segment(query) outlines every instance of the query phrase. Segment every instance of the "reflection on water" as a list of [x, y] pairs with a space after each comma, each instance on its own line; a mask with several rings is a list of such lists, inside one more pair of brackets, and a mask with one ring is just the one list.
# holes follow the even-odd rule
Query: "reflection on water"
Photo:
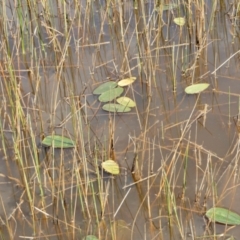
[[[55, 239], [59, 236], [76, 239], [88, 233], [95, 234], [103, 217], [108, 227], [113, 218], [124, 220], [128, 225], [129, 234], [126, 239], [153, 239], [158, 237], [162, 239], [189, 239], [193, 238], [192, 221], [196, 229], [194, 237], [204, 236], [202, 215], [205, 207], [210, 207], [215, 204], [240, 211], [237, 205], [238, 171], [238, 138], [233, 118], [239, 112], [239, 54], [235, 54], [239, 48], [237, 23], [239, 19], [234, 15], [236, 22], [225, 13], [227, 6], [220, 6], [219, 11], [212, 13], [215, 5], [182, 4], [179, 9], [163, 10], [154, 10], [154, 2], [144, 3], [144, 9], [136, 3], [125, 3], [121, 4], [97, 2], [91, 3], [82, 2], [78, 5], [66, 3], [65, 7], [56, 7], [59, 3], [51, 3], [52, 13], [47, 12], [48, 6], [38, 3], [37, 12], [26, 12], [26, 18], [33, 21], [24, 27], [23, 38], [10, 36], [14, 26], [9, 31], [9, 49], [12, 66], [9, 68], [5, 51], [1, 60], [1, 126], [2, 141], [1, 146], [1, 156], [6, 158], [0, 170], [3, 177], [2, 184], [0, 213], [5, 222], [10, 213], [14, 213], [10, 220], [17, 223], [15, 236], [32, 235], [32, 228], [36, 233], [41, 231]], [[109, 80], [117, 81], [130, 76], [137, 76], [137, 81], [125, 91], [125, 95], [134, 99], [137, 104], [137, 108], [128, 114], [109, 114], [101, 109], [101, 104], [92, 93], [99, 83]], [[38, 152], [33, 151], [35, 140], [38, 145], [44, 136], [54, 133], [73, 136], [77, 141], [78, 146], [75, 150], [66, 151], [38, 148]], [[121, 175], [113, 179], [103, 174], [101, 184], [96, 173], [100, 162], [107, 157], [111, 138], [115, 156], [122, 169]], [[20, 94], [19, 100], [26, 118], [26, 129], [32, 129], [32, 133], [20, 129], [14, 108], [18, 101], [8, 104], [10, 94], [6, 82], [16, 78]], [[198, 96], [185, 94], [184, 90], [186, 86], [198, 82], [208, 82], [211, 86], [208, 90]], [[19, 177], [23, 183], [25, 178], [30, 179], [34, 209], [28, 206], [29, 194], [24, 185], [17, 190], [8, 186], [13, 186]], [[186, 18], [188, 25], [180, 27], [173, 23], [173, 19], [180, 15]], [[138, 165], [138, 184], [131, 173], [133, 162], [137, 158]], [[19, 15], [17, 11], [6, 10], [8, 19], [15, 22]], [[25, 162], [20, 167], [15, 149], [24, 149], [22, 155]], [[107, 228], [101, 227], [102, 235], [108, 236]], [[36, 214], [35, 224], [30, 221], [32, 213]], [[6, 153], [4, 149], [15, 151], [14, 156]], [[88, 194], [83, 191], [89, 188], [96, 194]], [[217, 225], [216, 233], [226, 231]], [[238, 230], [232, 229], [231, 233], [237, 236]], [[18, 140], [19, 147], [14, 145], [14, 139]], [[39, 163], [39, 176], [35, 172]], [[27, 177], [23, 173], [22, 169], [27, 169]], [[25, 218], [22, 229], [20, 219]], [[200, 16], [206, 7], [205, 16]], [[91, 172], [88, 176], [85, 166]], [[61, 227], [68, 229], [65, 234]], [[16, 191], [16, 200], [12, 200]], [[176, 215], [180, 218], [168, 218]], [[47, 221], [50, 217], [52, 224]], [[37, 158], [41, 161], [34, 162]]]

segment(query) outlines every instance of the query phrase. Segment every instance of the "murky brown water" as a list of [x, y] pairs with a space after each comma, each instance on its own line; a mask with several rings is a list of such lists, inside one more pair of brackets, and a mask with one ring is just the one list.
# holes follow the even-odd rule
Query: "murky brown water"
[[[122, 168], [122, 174], [114, 179], [105, 178], [104, 183], [104, 190], [108, 185], [110, 194], [107, 203], [106, 217], [108, 225], [111, 218], [124, 220], [129, 226], [130, 231], [125, 231], [125, 239], [201, 239], [207, 228], [201, 211], [214, 205], [225, 207], [239, 213], [239, 142], [237, 130], [233, 117], [238, 114], [240, 93], [239, 54], [234, 55], [239, 49], [238, 26], [233, 27], [233, 20], [240, 21], [237, 15], [231, 20], [226, 12], [230, 7], [227, 2], [221, 1], [214, 17], [210, 14], [214, 5], [209, 1], [206, 6], [205, 21], [197, 19], [197, 3], [191, 5], [191, 11], [187, 11], [188, 5], [182, 6], [179, 11], [165, 11], [161, 21], [151, 2], [145, 4], [145, 19], [140, 6], [138, 10], [130, 3], [124, 3], [124, 9], [112, 3], [107, 16], [105, 3], [94, 2], [91, 9], [86, 3], [81, 3], [81, 19], [77, 17], [74, 7], [69, 5], [66, 10], [71, 21], [67, 22], [69, 31], [67, 40], [64, 28], [65, 19], [56, 17], [63, 9], [59, 8], [52, 17], [58, 41], [53, 48], [56, 39], [48, 39], [50, 28], [44, 27], [46, 23], [44, 16], [39, 16], [38, 21], [42, 21], [38, 34], [31, 38], [31, 31], [26, 30], [25, 36], [36, 43], [25, 46], [26, 54], [17, 51], [15, 38], [9, 38], [15, 74], [20, 84], [23, 108], [31, 123], [36, 142], [40, 144], [42, 136], [53, 133], [75, 136], [74, 121], [78, 118], [72, 115], [71, 103], [77, 107], [77, 115], [86, 114], [81, 119], [83, 126], [82, 131], [85, 149], [48, 152], [39, 147], [41, 177], [44, 183], [46, 209], [41, 209], [41, 194], [37, 178], [34, 174], [33, 162], [29, 161], [28, 177], [33, 183], [34, 200], [37, 219], [33, 225], [25, 191], [21, 184], [22, 176], [16, 163], [12, 144], [13, 132], [5, 115], [11, 113], [11, 107], [5, 108], [6, 90], [3, 83], [6, 79], [2, 77], [1, 92], [2, 105], [1, 109], [4, 138], [1, 144], [1, 201], [0, 214], [4, 222], [9, 221], [9, 225], [14, 229], [14, 239], [25, 239], [34, 235], [40, 238], [53, 239], [80, 239], [87, 233], [95, 233], [96, 208], [101, 212], [100, 202], [95, 206], [92, 200], [93, 196], [89, 196], [89, 208], [93, 218], [88, 223], [87, 212], [83, 211], [81, 199], [77, 197], [74, 201], [69, 196], [78, 196], [78, 186], [72, 184], [73, 169], [77, 168], [86, 154], [90, 168], [94, 170], [93, 165], [95, 143], [100, 150], [98, 156], [103, 156], [103, 149], [108, 148], [111, 126], [114, 133], [114, 142], [115, 156]], [[129, 113], [112, 115], [101, 110], [101, 104], [91, 92], [98, 84], [107, 80], [118, 80], [131, 76], [137, 76], [136, 82], [126, 91], [126, 95], [134, 98], [137, 104], [136, 110]], [[185, 95], [184, 88], [192, 83], [205, 82], [210, 83], [210, 87], [200, 95]], [[194, 21], [180, 29], [172, 20], [179, 12], [182, 17], [192, 13]], [[132, 161], [137, 154], [143, 181], [136, 183], [131, 173]], [[230, 229], [216, 223], [214, 233], [239, 236], [240, 231], [238, 227]], [[178, 214], [179, 222], [175, 220], [169, 225], [169, 203], [174, 201], [177, 207], [171, 214]], [[56, 181], [56, 195], [52, 194], [46, 178], [47, 173], [52, 176], [52, 182]], [[64, 194], [66, 202], [56, 202], [58, 194]], [[77, 229], [75, 236], [69, 228], [72, 222]], [[78, 215], [65, 214], [64, 209], [70, 212], [74, 208]], [[57, 184], [59, 179], [65, 179], [64, 188]], [[9, 237], [8, 231], [3, 224], [3, 236]], [[176, 79], [176, 92], [172, 91], [174, 75]], [[25, 155], [32, 159], [30, 139], [29, 151]], [[157, 27], [163, 20], [166, 24], [161, 28]], [[45, 44], [45, 51], [40, 51], [41, 44]], [[6, 69], [4, 56], [1, 67]], [[11, 10], [7, 16], [13, 20]], [[120, 17], [122, 10], [124, 14], [123, 22]], [[39, 3], [39, 13], [44, 9]], [[198, 32], [204, 22], [203, 32]], [[4, 143], [9, 153], [4, 153]], [[98, 188], [97, 182], [93, 182], [93, 187]], [[167, 199], [170, 193], [173, 199]], [[237, 33], [233, 37], [233, 29]], [[91, 179], [96, 177], [93, 172]], [[211, 26], [211, 16], [214, 20]], [[64, 221], [70, 224], [65, 226]]]

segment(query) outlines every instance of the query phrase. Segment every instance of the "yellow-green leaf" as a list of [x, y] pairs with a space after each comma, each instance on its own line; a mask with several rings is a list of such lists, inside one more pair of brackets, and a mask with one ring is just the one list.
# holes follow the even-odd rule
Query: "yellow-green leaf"
[[171, 4], [167, 4], [161, 5], [161, 4], [154, 9], [158, 11], [159, 10], [163, 11], [170, 10], [172, 10], [177, 8], [180, 6], [177, 4], [173, 3]]
[[131, 108], [118, 104], [113, 103], [110, 103], [103, 105], [102, 109], [109, 112], [116, 112], [120, 113], [123, 112], [127, 112], [131, 111]]
[[185, 18], [181, 17], [177, 18], [174, 18], [174, 23], [180, 26], [183, 26], [185, 23]]
[[121, 80], [118, 82], [118, 86], [122, 86], [121, 87], [129, 85], [133, 83], [136, 79], [136, 77], [131, 77], [129, 78], [128, 78]]
[[129, 108], [134, 107], [136, 106], [136, 103], [131, 99], [127, 97], [121, 97], [115, 100], [120, 104], [121, 105], [122, 105], [126, 107], [131, 107]]
[[215, 207], [210, 209], [206, 212], [206, 216], [208, 217], [210, 221], [214, 222], [223, 223], [221, 224], [236, 225], [240, 225], [240, 215], [227, 209], [218, 207]]
[[99, 97], [100, 98], [98, 98], [100, 102], [107, 102], [111, 101], [116, 98], [120, 96], [122, 94], [123, 90], [124, 89], [120, 87], [116, 87], [118, 88], [111, 89], [102, 93]]
[[70, 148], [75, 146], [75, 142], [73, 140], [66, 137], [65, 137], [58, 135], [50, 135], [52, 136], [48, 136], [43, 139], [42, 144], [48, 147], [59, 148]]
[[185, 88], [185, 92], [188, 94], [194, 94], [199, 93], [203, 91], [209, 87], [209, 84], [207, 83], [200, 83], [198, 84], [194, 84]]
[[103, 162], [102, 163], [102, 168], [107, 172], [114, 175], [118, 175], [120, 173], [120, 169], [118, 164], [113, 160], [107, 160]]
[[117, 83], [112, 81], [108, 81], [110, 82], [106, 82], [97, 87], [93, 92], [93, 94], [98, 95], [103, 93], [107, 91], [116, 87], [117, 85]]
[[173, 4], [164, 4], [163, 7], [163, 11], [168, 10], [172, 10], [180, 6], [177, 4], [171, 3]]
[[83, 240], [99, 240], [96, 236], [92, 235], [89, 235], [85, 237], [84, 236]]

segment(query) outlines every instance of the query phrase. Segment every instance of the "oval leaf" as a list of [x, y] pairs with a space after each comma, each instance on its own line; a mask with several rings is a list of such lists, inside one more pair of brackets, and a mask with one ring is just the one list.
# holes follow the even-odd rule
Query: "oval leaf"
[[85, 237], [84, 236], [83, 240], [97, 240], [99, 239], [95, 236], [93, 235], [89, 235]]
[[120, 169], [118, 164], [113, 160], [107, 160], [103, 162], [102, 161], [102, 165], [101, 163], [103, 169], [107, 172], [114, 175], [118, 175], [120, 173]]
[[175, 24], [180, 25], [178, 26], [183, 26], [185, 23], [185, 18], [181, 17], [177, 18], [173, 18], [175, 19], [173, 20]]
[[129, 85], [133, 83], [136, 79], [136, 77], [131, 77], [129, 78], [128, 78], [121, 80], [118, 82], [118, 86], [122, 86], [121, 87]]
[[185, 88], [185, 92], [188, 94], [194, 94], [199, 93], [203, 91], [209, 87], [209, 84], [207, 83], [200, 83], [198, 84], [194, 84]]
[[172, 10], [180, 6], [177, 4], [171, 3], [173, 4], [164, 4], [163, 7], [163, 11], [168, 10]]
[[66, 137], [65, 137], [58, 135], [51, 135], [53, 136], [48, 136], [43, 139], [42, 144], [49, 147], [58, 148], [70, 148], [75, 146], [75, 142], [72, 140]]
[[206, 213], [206, 216], [213, 222], [217, 222], [219, 223], [233, 225], [240, 225], [240, 215], [229, 210], [224, 208], [217, 207], [209, 209]]
[[118, 88], [111, 89], [107, 91], [106, 91], [99, 96], [99, 101], [102, 102], [107, 102], [111, 101], [116, 98], [120, 96], [122, 94], [123, 90], [124, 89], [120, 87], [116, 87]]
[[172, 10], [179, 7], [179, 5], [174, 3], [170, 4], [166, 4], [157, 6], [155, 9], [158, 11], [160, 10], [161, 11]]
[[123, 112], [127, 112], [131, 111], [131, 108], [118, 104], [112, 103], [107, 104], [103, 105], [102, 109], [109, 112], [119, 112], [117, 113]]
[[136, 106], [136, 103], [131, 99], [127, 97], [121, 97], [116, 100], [120, 105], [122, 105], [126, 107], [131, 107], [129, 108], [134, 107]]
[[93, 92], [93, 94], [98, 95], [103, 93], [107, 91], [116, 87], [117, 85], [117, 83], [112, 81], [111, 81], [104, 83], [97, 87]]

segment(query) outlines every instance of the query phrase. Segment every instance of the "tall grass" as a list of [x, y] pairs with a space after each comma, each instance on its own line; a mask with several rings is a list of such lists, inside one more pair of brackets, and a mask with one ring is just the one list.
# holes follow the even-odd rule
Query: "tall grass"
[[[221, 39], [228, 43], [229, 34], [227, 26], [233, 23], [234, 32], [238, 32], [237, 23], [239, 19], [239, 2], [234, 2], [231, 6], [224, 1], [207, 3], [203, 1], [135, 1], [131, 2], [103, 1], [24, 1], [1, 1], [1, 17], [0, 97], [1, 101], [0, 112], [0, 154], [2, 161], [1, 175], [14, 187], [10, 198], [15, 198], [15, 204], [9, 206], [5, 198], [1, 197], [0, 215], [2, 220], [1, 239], [37, 238], [52, 239], [83, 239], [88, 235], [94, 235], [99, 239], [170, 239], [203, 238], [216, 239], [220, 230], [224, 236], [235, 235], [234, 229], [220, 227], [214, 223], [205, 223], [202, 218], [207, 208], [220, 205], [233, 209], [237, 207], [236, 203], [239, 181], [238, 175], [239, 141], [233, 124], [227, 125], [225, 121], [232, 123], [234, 112], [238, 108], [239, 95], [232, 86], [230, 92], [221, 88], [221, 74], [238, 83], [224, 67], [236, 62], [239, 44], [235, 39], [225, 55], [221, 53], [222, 44]], [[93, 88], [100, 83], [109, 80], [116, 81], [136, 75], [137, 81], [125, 92], [137, 102], [137, 108], [128, 114], [111, 114], [103, 112], [97, 99], [92, 93]], [[77, 145], [71, 149], [46, 148], [40, 144], [44, 137], [55, 134], [70, 137]], [[184, 95], [184, 87], [199, 82], [209, 82], [214, 91], [209, 90], [196, 97]], [[103, 171], [100, 164], [107, 159], [113, 159], [120, 164], [121, 172], [120, 176], [112, 176]], [[208, 145], [208, 138], [214, 136], [217, 144], [219, 131], [226, 140], [221, 144], [227, 147], [225, 159], [221, 153], [215, 152], [214, 144]], [[181, 28], [172, 21], [177, 17], [185, 17], [187, 23]], [[232, 7], [231, 18], [226, 17], [224, 25], [219, 21], [221, 14], [228, 11]], [[210, 127], [213, 122], [217, 128]], [[205, 224], [206, 232], [201, 228]]]

